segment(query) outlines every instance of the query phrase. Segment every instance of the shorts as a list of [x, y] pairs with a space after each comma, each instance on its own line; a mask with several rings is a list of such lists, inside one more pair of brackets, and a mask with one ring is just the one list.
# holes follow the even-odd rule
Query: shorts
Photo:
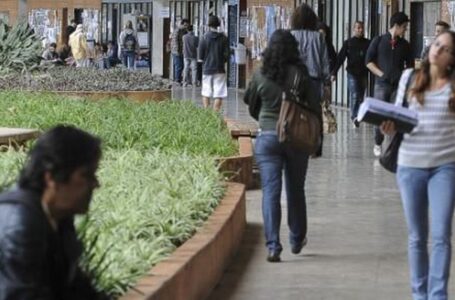
[[226, 98], [227, 96], [226, 74], [224, 73], [218, 73], [220, 74], [207, 75], [203, 75], [202, 80], [202, 89], [201, 93], [203, 97], [212, 98], [210, 97], [217, 98]]

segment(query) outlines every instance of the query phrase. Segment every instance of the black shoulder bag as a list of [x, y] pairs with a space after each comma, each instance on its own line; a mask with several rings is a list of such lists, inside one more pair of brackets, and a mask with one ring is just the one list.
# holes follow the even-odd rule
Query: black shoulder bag
[[[385, 149], [382, 153], [379, 159], [380, 164], [387, 170], [393, 173], [396, 173], [397, 167], [398, 154], [401, 143], [403, 139], [403, 133], [397, 131], [390, 140]], [[407, 98], [408, 90], [412, 81], [414, 77], [415, 71], [413, 70], [410, 75], [408, 80], [406, 84], [405, 92], [402, 105], [404, 107], [408, 107], [408, 103]]]

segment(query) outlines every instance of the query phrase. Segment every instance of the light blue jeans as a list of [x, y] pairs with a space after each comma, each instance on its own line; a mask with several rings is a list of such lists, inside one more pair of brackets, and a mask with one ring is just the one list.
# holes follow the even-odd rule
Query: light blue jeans
[[[406, 220], [408, 228], [408, 255], [410, 271], [412, 295], [414, 300], [448, 300], [447, 289], [451, 259], [451, 231], [455, 200], [455, 163], [450, 163], [434, 168], [415, 168], [399, 166], [397, 172], [397, 180], [401, 195]], [[427, 245], [430, 232], [431, 236], [431, 254], [429, 254]]]
[[348, 73], [347, 76], [348, 80], [349, 102], [351, 117], [351, 121], [357, 118], [358, 111], [360, 105], [363, 101], [367, 84], [367, 77], [354, 76]]
[[291, 246], [296, 246], [301, 245], [307, 233], [307, 217], [305, 191], [304, 188], [309, 156], [306, 154], [292, 149], [288, 146], [280, 144], [277, 137], [276, 131], [267, 131], [260, 133], [256, 140], [255, 149], [255, 158], [259, 167], [263, 194], [262, 207], [266, 245], [269, 250], [281, 252], [282, 248], [279, 235], [281, 219], [281, 204], [280, 204], [282, 185], [282, 173], [284, 169], [287, 200], [288, 224], [290, 232], [289, 237]]

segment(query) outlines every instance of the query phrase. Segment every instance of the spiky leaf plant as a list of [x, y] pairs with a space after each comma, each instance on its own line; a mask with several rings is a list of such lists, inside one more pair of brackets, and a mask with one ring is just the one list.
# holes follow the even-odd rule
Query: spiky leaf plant
[[42, 50], [41, 42], [38, 36], [32, 31], [27, 22], [21, 22], [14, 27], [10, 28], [4, 23], [0, 21], [0, 75], [16, 71], [17, 72], [29, 72], [39, 68], [41, 59], [40, 55]]

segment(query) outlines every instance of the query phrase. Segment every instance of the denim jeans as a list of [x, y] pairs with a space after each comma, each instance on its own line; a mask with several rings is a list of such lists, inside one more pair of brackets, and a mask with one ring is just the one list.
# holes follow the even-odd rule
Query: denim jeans
[[190, 83], [189, 79], [190, 73], [190, 69], [191, 71], [192, 78], [191, 83], [194, 85], [196, 85], [197, 81], [197, 59], [193, 58], [184, 58], [184, 71], [183, 82], [188, 84]]
[[[397, 180], [401, 195], [408, 231], [408, 257], [409, 261], [412, 295], [414, 300], [446, 300], [451, 258], [451, 233], [455, 199], [455, 163], [451, 163], [433, 168], [414, 168], [399, 166], [397, 173]], [[431, 255], [428, 254], [427, 243], [430, 231], [431, 238]]]
[[172, 54], [173, 60], [173, 67], [174, 81], [177, 82], [181, 82], [182, 80], [182, 73], [184, 66], [183, 56], [182, 55]]
[[275, 131], [266, 131], [260, 133], [256, 140], [255, 149], [255, 158], [259, 167], [263, 194], [262, 205], [266, 245], [269, 250], [281, 252], [282, 248], [280, 241], [279, 233], [281, 221], [281, 207], [280, 202], [282, 186], [282, 171], [284, 170], [285, 183], [287, 199], [288, 221], [289, 230], [290, 230], [289, 238], [291, 246], [296, 246], [301, 244], [306, 236], [307, 232], [307, 219], [306, 202], [304, 186], [308, 164], [308, 155], [294, 150], [287, 146], [280, 144]]
[[126, 68], [130, 69], [134, 69], [135, 67], [135, 57], [136, 53], [133, 51], [123, 51], [123, 64]]
[[[375, 83], [374, 90], [374, 98], [381, 100], [386, 102], [393, 103], [395, 102], [395, 98], [396, 92], [397, 87], [385, 82], [378, 81]], [[374, 126], [374, 134], [375, 144], [377, 145], [381, 145], [384, 139], [384, 135], [381, 132], [378, 126]]]
[[351, 117], [351, 120], [355, 120], [357, 117], [359, 107], [364, 98], [367, 82], [367, 77], [363, 78], [359, 76], [355, 76], [348, 73], [347, 75], [348, 81], [349, 101]]

